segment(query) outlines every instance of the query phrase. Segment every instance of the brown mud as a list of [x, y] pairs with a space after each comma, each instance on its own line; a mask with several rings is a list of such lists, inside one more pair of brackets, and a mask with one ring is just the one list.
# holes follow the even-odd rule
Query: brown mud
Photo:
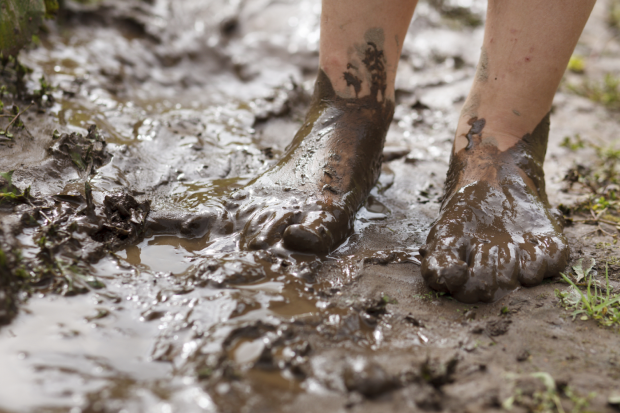
[[[393, 116], [393, 102], [385, 98], [386, 78], [382, 53], [373, 42], [368, 42], [363, 62], [371, 79], [370, 96], [358, 97], [358, 89], [354, 90], [357, 97], [349, 99], [338, 96], [324, 70], [319, 70], [314, 93], [306, 119], [278, 164], [247, 187], [233, 195], [226, 208], [234, 214], [235, 227], [243, 226], [240, 248], [261, 249], [273, 248], [315, 253], [328, 253], [340, 244], [353, 230], [355, 215], [376, 183], [381, 170], [382, 152], [386, 134]], [[354, 87], [362, 81], [355, 78]]]
[[563, 218], [559, 210], [551, 208], [547, 198], [543, 168], [549, 133], [549, 117], [547, 114], [532, 132], [527, 134], [513, 147], [501, 152], [484, 134], [485, 119], [471, 118], [471, 130], [467, 133], [468, 145], [452, 156], [446, 182], [445, 194], [439, 217], [429, 232], [426, 246], [420, 250], [422, 257], [422, 275], [432, 288], [447, 293], [462, 302], [474, 303], [478, 301], [491, 302], [497, 300], [520, 285], [530, 287], [540, 284], [544, 278], [556, 276], [567, 267], [569, 256], [568, 245], [563, 233]]
[[[547, 388], [533, 373], [548, 373], [556, 384], [555, 394], [566, 412], [575, 407], [574, 395], [587, 398], [591, 411], [614, 411], [606, 400], [617, 391], [620, 375], [617, 328], [600, 328], [594, 320], [574, 320], [559, 304], [553, 290], [567, 288], [554, 277], [533, 288], [519, 288], [492, 304], [464, 304], [429, 289], [422, 278], [418, 253], [440, 208], [454, 129], [480, 53], [485, 2], [421, 2], [406, 41], [397, 79], [394, 117], [387, 135], [380, 177], [352, 222], [352, 235], [329, 254], [290, 253], [276, 248], [253, 250], [239, 246], [244, 227], [229, 218], [246, 205], [243, 195], [280, 162], [311, 105], [317, 60], [320, 1], [103, 1], [77, 2], [66, 0], [58, 20], [49, 22], [39, 45], [21, 52], [19, 61], [33, 72], [9, 62], [0, 75], [4, 85], [1, 130], [27, 108], [0, 139], [0, 170], [4, 195], [0, 208], [0, 312], [0, 412], [69, 412], [408, 411], [498, 411], [514, 395], [512, 411], [536, 411]], [[609, 142], [617, 138], [618, 117], [586, 99], [559, 91], [553, 113], [545, 168], [549, 205], [575, 203], [581, 195], [565, 188], [563, 176], [578, 156], [559, 146], [564, 136], [578, 134]], [[604, 1], [598, 3], [579, 47], [579, 53], [597, 55], [591, 70], [604, 70], [620, 61], [620, 44], [607, 33]], [[620, 254], [609, 237], [591, 234], [591, 226], [576, 223], [565, 230], [572, 261], [591, 256], [601, 263]], [[263, 199], [265, 208], [279, 204], [287, 191]], [[611, 265], [611, 283], [618, 288], [620, 266]], [[374, 182], [376, 171], [370, 168], [363, 184]], [[609, 38], [602, 54], [600, 38]]]

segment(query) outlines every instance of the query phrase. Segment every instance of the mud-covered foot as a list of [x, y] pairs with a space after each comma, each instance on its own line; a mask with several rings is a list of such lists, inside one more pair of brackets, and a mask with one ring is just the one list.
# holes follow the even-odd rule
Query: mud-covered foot
[[386, 82], [382, 52], [370, 41], [366, 46], [364, 62], [370, 85], [370, 93], [358, 98], [361, 80], [350, 71], [343, 74], [350, 81], [355, 93], [352, 97], [343, 97], [336, 93], [327, 75], [321, 70], [318, 77], [312, 103], [305, 121], [281, 160], [276, 166], [233, 197], [231, 204], [236, 224], [244, 226], [241, 232], [240, 248], [265, 249], [281, 242], [286, 249], [307, 252], [329, 252], [345, 239], [351, 231], [355, 214], [376, 182], [380, 172], [383, 144], [393, 113], [393, 102], [385, 97]]
[[446, 193], [439, 216], [428, 236], [426, 246], [419, 251], [422, 256], [422, 274], [431, 288], [451, 294], [462, 302], [494, 301], [519, 285], [532, 286], [539, 284], [544, 278], [556, 275], [566, 267], [569, 255], [567, 242], [562, 232], [562, 218], [560, 212], [551, 208], [546, 196], [543, 169], [550, 119], [546, 116], [531, 134], [527, 134], [509, 149], [499, 151], [496, 139], [484, 134], [484, 119], [472, 119], [466, 147], [453, 154], [446, 182]]

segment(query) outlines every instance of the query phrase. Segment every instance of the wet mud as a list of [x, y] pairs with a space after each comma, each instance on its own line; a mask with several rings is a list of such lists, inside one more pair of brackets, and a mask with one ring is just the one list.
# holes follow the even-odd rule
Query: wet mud
[[[65, 2], [57, 20], [48, 22], [40, 44], [20, 53], [21, 66], [9, 62], [0, 74], [5, 89], [0, 129], [11, 132], [0, 136], [0, 171], [2, 175], [0, 213], [0, 412], [80, 411], [85, 412], [143, 411], [224, 412], [253, 411], [499, 411], [508, 398], [521, 393], [512, 410], [534, 411], [542, 388], [534, 373], [547, 372], [555, 382], [559, 400], [567, 412], [575, 405], [566, 388], [581, 397], [597, 392], [588, 402], [592, 411], [614, 411], [607, 402], [620, 380], [617, 330], [598, 327], [595, 321], [574, 320], [559, 305], [553, 289], [566, 287], [554, 277], [533, 288], [519, 288], [491, 303], [465, 304], [427, 287], [418, 255], [441, 208], [456, 197], [442, 197], [457, 115], [475, 74], [481, 40], [485, 2], [472, 1], [465, 13], [462, 2], [421, 2], [404, 45], [393, 104], [382, 97], [380, 69], [373, 72], [376, 95], [355, 97], [355, 81], [347, 98], [335, 95], [317, 69], [320, 2], [115, 1]], [[566, 134], [591, 133], [596, 122], [597, 138], [611, 141], [617, 134], [618, 120], [591, 102], [559, 92], [553, 114], [545, 168], [548, 200], [537, 194], [543, 208], [574, 202], [581, 195], [566, 190], [562, 179], [574, 158], [558, 145]], [[587, 238], [588, 226], [575, 224], [565, 229], [572, 262], [589, 254], [604, 262], [603, 251], [592, 247], [604, 237]], [[583, 38], [588, 48], [607, 30], [601, 1]], [[331, 133], [372, 156], [348, 160], [323, 137]], [[539, 160], [511, 160], [530, 178], [542, 177]], [[317, 205], [328, 200], [331, 213], [346, 215], [346, 226], [333, 226]], [[312, 230], [286, 240], [286, 230], [302, 223]], [[353, 125], [363, 132], [334, 134], [337, 125]], [[380, 42], [368, 37], [363, 49], [371, 52], [380, 51]], [[365, 167], [348, 183], [342, 169]], [[317, 162], [321, 151], [336, 154], [327, 166]], [[475, 132], [468, 154], [481, 152]], [[533, 197], [537, 182], [518, 194]], [[618, 267], [611, 271], [611, 282], [618, 288]], [[376, 117], [375, 130], [359, 120]], [[620, 55], [612, 40], [607, 53]], [[341, 110], [353, 103], [357, 112]]]
[[547, 198], [543, 168], [549, 132], [549, 118], [547, 114], [532, 132], [524, 136], [514, 147], [501, 152], [484, 133], [485, 119], [471, 118], [471, 130], [466, 135], [468, 142], [466, 147], [453, 154], [447, 176], [445, 194], [439, 217], [429, 232], [426, 245], [420, 251], [422, 258], [422, 275], [432, 288], [452, 295], [460, 301], [472, 303], [479, 301], [492, 302], [521, 285], [531, 287], [540, 284], [544, 278], [556, 276], [567, 267], [569, 256], [568, 243], [563, 234], [562, 213], [550, 206]]

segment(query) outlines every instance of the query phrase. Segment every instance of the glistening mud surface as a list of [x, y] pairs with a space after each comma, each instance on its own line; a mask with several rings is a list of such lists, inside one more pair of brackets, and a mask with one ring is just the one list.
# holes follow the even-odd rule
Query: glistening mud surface
[[[597, 392], [589, 402], [591, 411], [613, 411], [606, 401], [620, 386], [620, 363], [618, 330], [601, 328], [593, 321], [573, 321], [558, 304], [553, 290], [567, 288], [554, 279], [535, 288], [521, 288], [492, 304], [466, 305], [430, 292], [421, 276], [417, 253], [439, 211], [452, 137], [460, 107], [474, 75], [483, 29], [474, 26], [484, 17], [484, 3], [475, 1], [465, 10], [446, 0], [441, 8], [422, 1], [404, 46], [397, 84], [394, 119], [388, 133], [381, 178], [352, 224], [355, 233], [328, 256], [278, 254], [278, 250], [242, 252], [238, 247], [241, 231], [223, 217], [247, 185], [278, 161], [303, 121], [316, 75], [320, 3], [316, 1], [104, 1], [83, 3], [65, 2], [65, 12], [42, 39], [42, 45], [21, 53], [21, 61], [34, 70], [26, 76], [26, 91], [14, 101], [24, 110], [44, 74], [57, 89], [21, 116], [26, 127], [12, 129], [13, 139], [1, 138], [0, 172], [15, 170], [11, 181], [23, 193], [29, 185], [31, 197], [0, 205], [2, 251], [9, 251], [0, 269], [23, 269], [8, 285], [2, 277], [0, 351], [0, 412], [282, 411], [498, 411], [510, 395], [521, 394], [512, 411], [535, 411], [546, 388], [529, 373], [547, 372], [555, 379], [566, 412], [575, 405], [562, 389], [569, 387], [579, 398]], [[576, 155], [558, 145], [565, 136], [579, 134], [606, 142], [617, 138], [618, 116], [584, 99], [558, 92], [553, 113], [545, 171], [550, 205], [574, 203], [580, 195], [564, 189], [563, 177]], [[619, 67], [620, 45], [606, 26], [607, 2], [600, 1], [577, 50], [593, 57], [591, 71]], [[611, 238], [589, 234], [591, 226], [575, 225], [566, 230], [573, 260], [594, 255], [599, 263], [618, 254], [617, 246], [603, 251], [593, 246]], [[19, 285], [34, 276], [28, 299]], [[14, 98], [11, 94], [1, 97], [8, 114]], [[612, 266], [612, 285], [618, 288], [618, 266]], [[1, 117], [3, 131], [11, 118]]]
[[378, 52], [374, 44], [369, 42], [366, 62], [367, 70], [373, 77], [370, 96], [343, 98], [336, 94], [327, 75], [320, 69], [312, 101], [303, 125], [277, 165], [241, 191], [236, 192], [227, 206], [229, 210], [235, 210], [235, 221], [240, 221], [243, 227], [239, 244], [240, 248], [261, 249], [285, 249], [313, 253], [328, 253], [340, 245], [351, 232], [356, 213], [377, 181], [381, 170], [383, 143], [393, 115], [394, 103], [385, 98], [385, 71]]
[[547, 198], [543, 168], [549, 131], [549, 118], [547, 114], [530, 135], [525, 135], [515, 147], [502, 152], [484, 136], [485, 119], [472, 118], [470, 131], [466, 136], [469, 142], [465, 148], [453, 154], [447, 177], [444, 197], [439, 217], [430, 230], [427, 244], [419, 251], [423, 257], [422, 273], [429, 286], [439, 291], [452, 294], [459, 301], [471, 303], [496, 301], [520, 285], [531, 287], [540, 284], [544, 278], [556, 276], [567, 267], [569, 254], [567, 241], [562, 232], [563, 219], [559, 210], [551, 208]]

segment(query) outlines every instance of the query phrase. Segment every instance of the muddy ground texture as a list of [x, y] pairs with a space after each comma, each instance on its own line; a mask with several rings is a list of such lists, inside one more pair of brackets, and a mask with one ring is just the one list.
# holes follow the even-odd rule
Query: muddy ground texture
[[[83, 2], [65, 1], [58, 19], [47, 23], [39, 44], [21, 52], [18, 61], [2, 61], [0, 136], [0, 323], [0, 412], [78, 412], [443, 411], [447, 412], [534, 411], [615, 411], [614, 398], [620, 394], [620, 338], [617, 327], [603, 327], [595, 320], [573, 319], [555, 294], [569, 288], [558, 276], [533, 289], [521, 288], [493, 304], [466, 305], [428, 290], [420, 276], [417, 253], [438, 210], [456, 118], [474, 75], [482, 37], [485, 2], [420, 2], [399, 67], [395, 116], [387, 141], [381, 178], [356, 220], [355, 232], [336, 252], [324, 257], [238, 250], [239, 226], [225, 219], [235, 211], [235, 193], [276, 162], [302, 121], [316, 74], [320, 1], [107, 0]], [[575, 222], [567, 227], [573, 262], [596, 260], [596, 278], [601, 280], [608, 261], [611, 287], [620, 288], [620, 260], [615, 227], [589, 216], [588, 208], [574, 208], [592, 197], [592, 187], [606, 197], [615, 187], [600, 187], [591, 175], [600, 153], [583, 142], [607, 147], [617, 141], [620, 119], [614, 108], [583, 96], [576, 85], [620, 75], [620, 36], [609, 24], [611, 3], [599, 1], [577, 48], [585, 73], [568, 73], [555, 101], [546, 170], [549, 198]]]

